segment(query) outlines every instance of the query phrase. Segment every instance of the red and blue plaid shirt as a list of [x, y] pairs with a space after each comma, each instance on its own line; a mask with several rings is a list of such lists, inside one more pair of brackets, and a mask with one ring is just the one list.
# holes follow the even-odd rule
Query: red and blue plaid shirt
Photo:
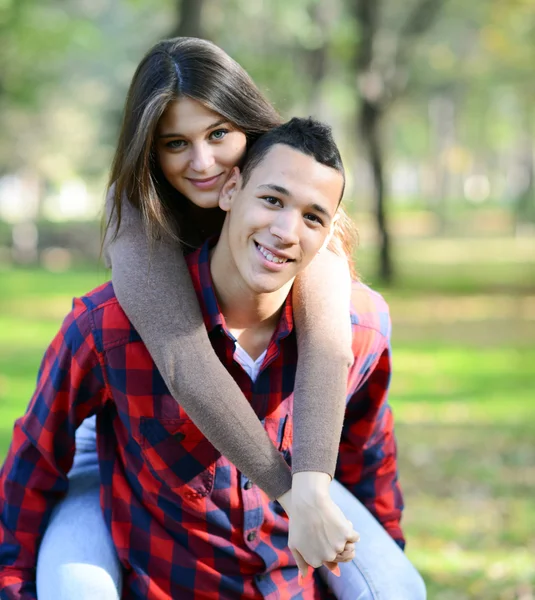
[[[170, 395], [145, 346], [118, 303], [110, 282], [74, 301], [74, 307], [44, 355], [35, 392], [25, 415], [15, 423], [12, 445], [0, 474], [0, 595], [1, 599], [36, 598], [35, 583], [36, 550], [54, 506], [66, 492], [75, 448], [75, 429], [90, 415], [97, 413], [97, 439], [101, 478], [101, 505], [124, 569], [124, 599], [265, 599], [316, 598], [321, 594], [312, 576], [299, 586], [297, 568], [287, 545], [288, 519], [278, 503], [270, 500], [211, 445]], [[348, 382], [347, 408], [336, 475], [371, 511], [400, 545], [404, 542], [399, 523], [403, 504], [397, 481], [396, 452], [391, 411], [387, 403], [390, 367], [388, 308], [381, 296], [358, 282], [353, 287], [352, 325], [355, 361]], [[235, 346], [216, 301], [209, 268], [209, 244], [187, 258], [213, 347], [250, 402], [274, 444], [291, 461], [293, 385], [297, 358], [290, 297], [286, 302], [257, 379], [254, 383], [233, 358]]]

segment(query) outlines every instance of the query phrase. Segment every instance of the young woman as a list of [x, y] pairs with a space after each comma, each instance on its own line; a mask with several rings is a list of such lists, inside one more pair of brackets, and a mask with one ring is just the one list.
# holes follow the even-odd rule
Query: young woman
[[[342, 256], [330, 251], [321, 252], [294, 286], [294, 309], [298, 335], [299, 362], [294, 397], [293, 474], [269, 438], [248, 402], [212, 350], [182, 253], [220, 231], [223, 216], [217, 207], [218, 194], [229, 171], [239, 163], [249, 144], [280, 121], [279, 116], [263, 97], [244, 70], [212, 43], [190, 38], [181, 38], [160, 43], [146, 55], [135, 73], [127, 100], [123, 125], [111, 173], [107, 207], [107, 255], [112, 267], [112, 279], [118, 300], [146, 344], [171, 393], [214, 446], [272, 498], [280, 501], [290, 515], [290, 537], [300, 569], [325, 563], [334, 571], [337, 563], [353, 559], [355, 538], [352, 526], [329, 496], [329, 485], [333, 476], [344, 412], [348, 367], [352, 360], [349, 314], [350, 278], [344, 236], [339, 233], [334, 245]], [[43, 600], [52, 592], [57, 599], [63, 584], [76, 585], [78, 599], [81, 585], [88, 597], [104, 598], [102, 589], [92, 592], [99, 566], [107, 573], [110, 595], [115, 598], [120, 587], [120, 569], [100, 516], [94, 423], [86, 422], [79, 430], [69, 495], [55, 512], [41, 546], [37, 573], [38, 595]], [[80, 558], [70, 570], [57, 549], [71, 543], [70, 553]]]

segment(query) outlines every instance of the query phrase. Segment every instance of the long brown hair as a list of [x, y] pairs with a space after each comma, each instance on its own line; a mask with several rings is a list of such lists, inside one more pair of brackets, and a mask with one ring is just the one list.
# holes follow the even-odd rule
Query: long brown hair
[[329, 250], [340, 256], [347, 258], [349, 265], [351, 275], [353, 279], [358, 280], [360, 277], [355, 265], [355, 257], [354, 255], [358, 245], [358, 230], [355, 223], [347, 213], [341, 204], [338, 209], [338, 218], [335, 224], [334, 231], [328, 246]]
[[[156, 156], [154, 141], [158, 123], [169, 104], [184, 96], [200, 102], [207, 108], [221, 115], [246, 135], [248, 147], [264, 133], [281, 123], [281, 118], [275, 109], [264, 97], [246, 71], [220, 48], [209, 41], [196, 38], [180, 37], [159, 42], [145, 55], [135, 72], [126, 99], [123, 121], [109, 179], [109, 189], [113, 194], [113, 210], [105, 227], [109, 229], [112, 218], [116, 217], [115, 236], [119, 230], [121, 219], [121, 205], [125, 198], [141, 212], [150, 237], [167, 236], [179, 241], [176, 216], [187, 204], [187, 200], [167, 182], [160, 169]], [[333, 250], [346, 249], [351, 242], [349, 237], [342, 238]]]

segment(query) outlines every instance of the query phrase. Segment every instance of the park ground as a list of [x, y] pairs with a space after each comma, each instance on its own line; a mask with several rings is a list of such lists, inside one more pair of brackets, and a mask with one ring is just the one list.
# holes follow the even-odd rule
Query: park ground
[[[535, 413], [535, 269], [528, 259], [533, 249], [516, 240], [473, 241], [444, 241], [440, 244], [423, 241], [395, 249], [402, 278], [397, 286], [381, 289], [391, 307], [394, 329], [393, 341], [394, 373], [390, 397], [396, 420], [401, 479], [406, 503], [404, 522], [408, 542], [407, 553], [425, 577], [430, 600], [532, 600], [535, 596]], [[41, 269], [0, 268], [0, 459], [8, 448], [13, 422], [23, 411], [31, 395], [42, 354], [70, 306], [71, 298], [101, 284], [109, 276], [103, 268], [84, 268], [56, 274]], [[363, 273], [369, 272], [370, 255], [362, 252]]]

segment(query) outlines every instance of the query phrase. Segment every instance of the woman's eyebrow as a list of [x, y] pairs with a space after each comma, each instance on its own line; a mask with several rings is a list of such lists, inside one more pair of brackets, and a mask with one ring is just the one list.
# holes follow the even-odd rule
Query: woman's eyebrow
[[[230, 122], [228, 120], [223, 118], [211, 124], [204, 129], [204, 132], [208, 131], [212, 129], [221, 126]], [[183, 134], [178, 132], [172, 132], [159, 135], [159, 138], [162, 139], [173, 137], [188, 137]]]
[[222, 118], [209, 126], [204, 130], [207, 131], [214, 128], [215, 128], [224, 124], [228, 124], [229, 123], [228, 119]]

